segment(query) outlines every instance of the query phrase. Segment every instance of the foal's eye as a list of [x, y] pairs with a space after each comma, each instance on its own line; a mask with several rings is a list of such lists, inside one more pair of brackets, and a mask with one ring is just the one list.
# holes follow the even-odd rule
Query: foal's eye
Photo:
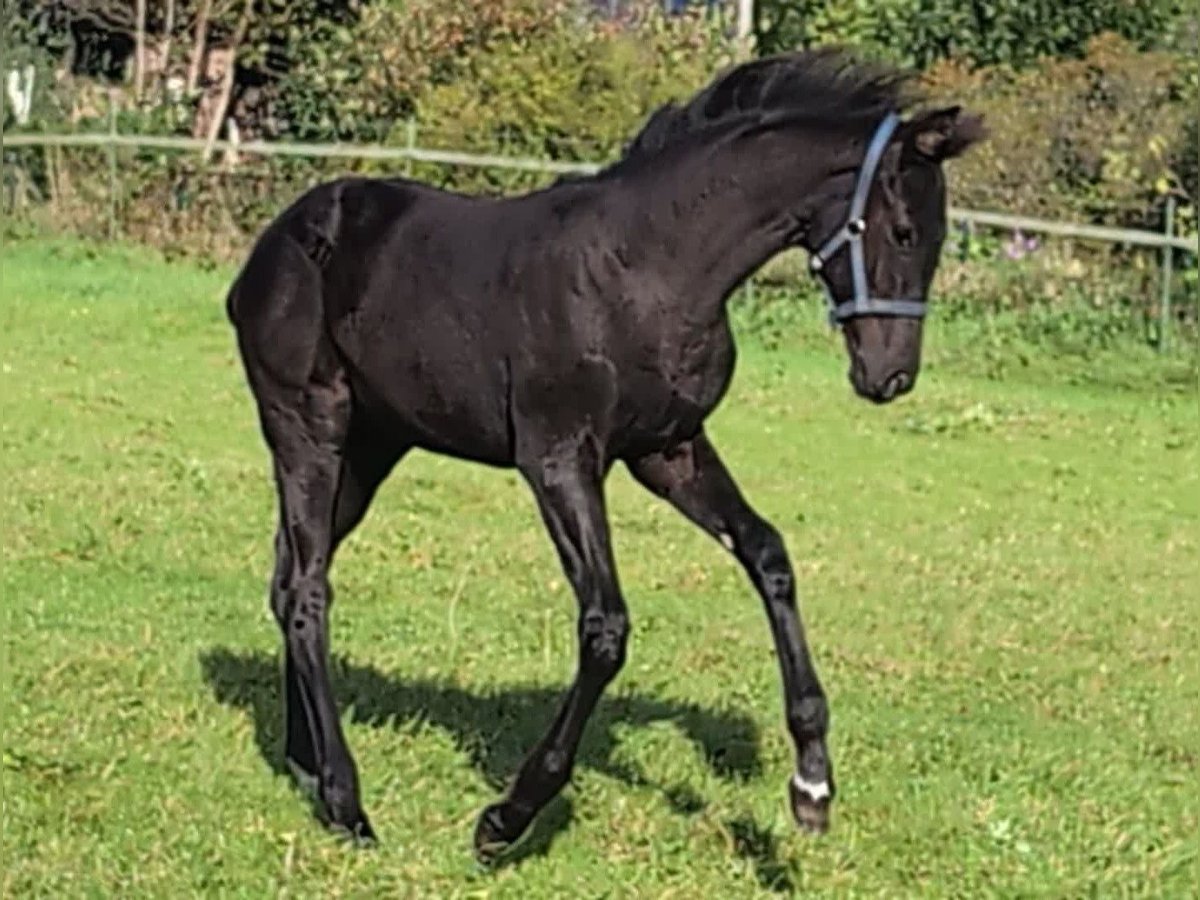
[[916, 234], [915, 230], [910, 224], [898, 224], [893, 227], [893, 235], [896, 245], [903, 249], [911, 249], [915, 246], [916, 240]]

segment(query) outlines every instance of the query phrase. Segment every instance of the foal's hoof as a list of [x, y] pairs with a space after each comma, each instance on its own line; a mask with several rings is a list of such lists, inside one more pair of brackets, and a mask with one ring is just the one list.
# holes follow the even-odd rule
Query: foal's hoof
[[309, 796], [315, 807], [317, 816], [326, 827], [360, 847], [374, 846], [377, 842], [377, 837], [365, 813], [354, 796], [336, 788], [322, 789], [320, 778], [305, 766], [289, 756], [285, 761], [299, 789]]
[[368, 848], [376, 846], [378, 841], [374, 831], [365, 814], [360, 810], [352, 824], [346, 825], [338, 823], [331, 823], [331, 828], [356, 846], [363, 848]]
[[473, 841], [476, 858], [481, 865], [488, 866], [493, 864], [515, 845], [523, 831], [518, 831], [514, 834], [511, 827], [506, 827], [503, 820], [503, 804], [494, 804], [484, 809], [477, 822], [474, 834]]
[[356, 795], [337, 789], [321, 789], [319, 785], [313, 797], [317, 817], [332, 831], [359, 847], [375, 846], [377, 838], [368, 818], [358, 802]]
[[323, 799], [318, 799], [319, 809], [318, 815], [328, 828], [340, 837], [359, 847], [371, 847], [377, 844], [377, 837], [365, 813], [356, 806], [351, 810], [339, 809]]
[[808, 782], [796, 773], [789, 783], [789, 792], [793, 816], [799, 828], [803, 831], [814, 834], [823, 834], [828, 830], [830, 805], [833, 798], [833, 790], [828, 782]]

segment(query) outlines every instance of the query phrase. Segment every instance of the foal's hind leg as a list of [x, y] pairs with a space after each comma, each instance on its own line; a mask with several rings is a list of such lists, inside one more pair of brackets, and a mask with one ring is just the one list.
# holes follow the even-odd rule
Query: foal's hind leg
[[[304, 789], [315, 793], [318, 786], [316, 752], [300, 695], [294, 663], [285, 643], [283, 680], [285, 712], [284, 722], [285, 736], [285, 760], [293, 776]], [[281, 509], [281, 520], [275, 536], [275, 568], [271, 583], [270, 594], [272, 612], [282, 632], [286, 634], [287, 608], [293, 561], [283, 525], [285, 519]]]
[[342, 733], [328, 673], [328, 610], [332, 597], [327, 575], [334, 546], [334, 522], [351, 410], [350, 390], [341, 373], [334, 371], [323, 381], [302, 387], [260, 386], [259, 400], [264, 433], [274, 455], [281, 514], [281, 537], [271, 600], [286, 643], [289, 706], [295, 720], [303, 721], [307, 742], [298, 726], [288, 725], [290, 749], [302, 758], [294, 760], [298, 767], [310, 766], [317, 777], [317, 795], [329, 823], [365, 840], [374, 836], [360, 803], [356, 768]]
[[655, 454], [629, 463], [632, 474], [647, 488], [663, 497], [737, 556], [764, 601], [781, 669], [787, 722], [796, 749], [796, 772], [789, 786], [793, 814], [799, 826], [819, 833], [828, 827], [828, 808], [834, 796], [832, 766], [825, 740], [828, 724], [827, 703], [806, 644], [795, 596], [795, 578], [780, 534], [750, 507], [704, 434], [666, 454]]
[[579, 603], [578, 635], [579, 651], [577, 675], [551, 727], [527, 757], [505, 800], [487, 808], [479, 819], [474, 836], [476, 851], [482, 861], [489, 861], [524, 833], [536, 815], [569, 781], [583, 729], [606, 685], [614, 678], [623, 665], [628, 631], [627, 611], [621, 595], [610, 544], [602, 494], [604, 466], [595, 447], [585, 437], [573, 438], [518, 464], [530, 484]]
[[[386, 445], [378, 437], [359, 432], [352, 427], [343, 456], [339, 477], [330, 556], [334, 554], [341, 542], [363, 518], [377, 489], [405, 451]], [[318, 784], [316, 750], [302, 699], [294, 662], [290, 653], [285, 653], [284, 689], [285, 699], [285, 757], [294, 776], [307, 788], [315, 791]], [[281, 524], [276, 536], [276, 568], [272, 583], [272, 607], [281, 629], [286, 634], [286, 607], [293, 560], [282, 524], [286, 519], [281, 516]]]

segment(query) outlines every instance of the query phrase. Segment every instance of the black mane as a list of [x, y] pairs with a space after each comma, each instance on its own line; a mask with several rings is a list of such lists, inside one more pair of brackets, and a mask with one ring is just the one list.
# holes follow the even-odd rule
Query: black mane
[[667, 103], [654, 112], [626, 149], [618, 164], [647, 159], [688, 139], [725, 131], [734, 126], [754, 126], [797, 119], [833, 119], [857, 121], [866, 118], [878, 118], [892, 111], [902, 111], [919, 99], [911, 88], [912, 74], [886, 65], [857, 61], [848, 51], [838, 48], [824, 48], [786, 54], [744, 63], [722, 73], [685, 104]]

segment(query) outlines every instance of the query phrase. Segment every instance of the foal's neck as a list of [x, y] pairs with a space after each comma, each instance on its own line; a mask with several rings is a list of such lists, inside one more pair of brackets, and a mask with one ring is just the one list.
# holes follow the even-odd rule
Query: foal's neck
[[808, 228], [816, 209], [847, 190], [849, 179], [830, 180], [832, 175], [855, 165], [851, 156], [862, 148], [845, 141], [841, 149], [801, 133], [734, 141], [697, 154], [680, 165], [644, 173], [631, 187], [654, 206], [646, 211], [641, 237], [662, 250], [671, 271], [658, 273], [693, 304], [712, 308], [714, 314], [722, 313], [725, 300], [746, 279], [777, 253], [790, 246], [808, 246]]

